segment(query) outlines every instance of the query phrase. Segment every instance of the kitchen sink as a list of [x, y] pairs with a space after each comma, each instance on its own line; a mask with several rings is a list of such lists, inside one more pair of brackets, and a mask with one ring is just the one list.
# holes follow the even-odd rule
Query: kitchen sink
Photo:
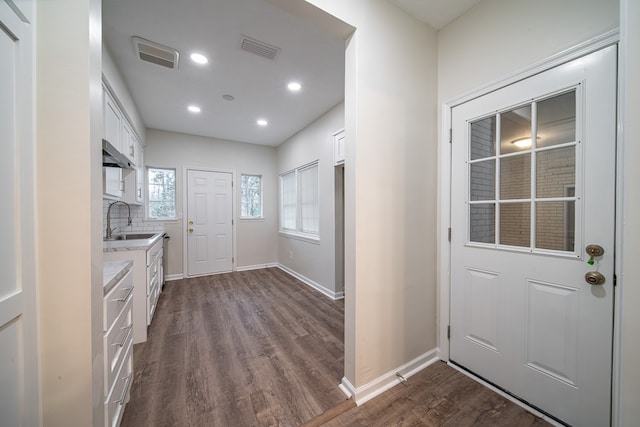
[[158, 233], [125, 233], [127, 234], [113, 235], [111, 239], [107, 239], [110, 240], [133, 240], [148, 239], [152, 237]]

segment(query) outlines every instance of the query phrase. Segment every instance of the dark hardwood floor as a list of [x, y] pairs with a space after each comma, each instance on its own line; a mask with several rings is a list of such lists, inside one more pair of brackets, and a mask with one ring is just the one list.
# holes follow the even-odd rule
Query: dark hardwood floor
[[122, 422], [122, 427], [203, 426], [298, 426], [306, 422], [308, 426], [326, 425], [331, 426], [516, 426], [545, 425], [542, 421], [442, 362], [438, 362], [374, 399], [358, 407], [346, 399], [337, 386], [343, 377], [343, 338], [344, 306], [342, 301], [333, 301], [276, 268], [239, 272], [168, 282], [160, 299], [147, 342], [134, 346], [135, 375], [131, 395]]

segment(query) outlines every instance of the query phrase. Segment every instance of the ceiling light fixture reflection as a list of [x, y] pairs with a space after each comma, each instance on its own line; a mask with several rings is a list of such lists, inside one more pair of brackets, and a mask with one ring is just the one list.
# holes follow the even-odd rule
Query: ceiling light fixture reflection
[[256, 125], [263, 126], [267, 126], [268, 122], [267, 120], [263, 119], [258, 119], [256, 123], [258, 124]]
[[205, 64], [208, 62], [208, 58], [205, 56], [199, 53], [192, 53], [190, 56], [191, 59], [198, 64], [204, 65]]
[[197, 106], [193, 105], [189, 105], [188, 108], [189, 111], [193, 113], [199, 113], [201, 112], [201, 108]]
[[301, 88], [301, 84], [297, 82], [292, 82], [287, 85], [289, 90], [295, 92], [300, 90]]
[[531, 147], [532, 143], [532, 138], [530, 137], [526, 137], [524, 138], [519, 138], [512, 141], [511, 142], [511, 143], [520, 148], [527, 148]]

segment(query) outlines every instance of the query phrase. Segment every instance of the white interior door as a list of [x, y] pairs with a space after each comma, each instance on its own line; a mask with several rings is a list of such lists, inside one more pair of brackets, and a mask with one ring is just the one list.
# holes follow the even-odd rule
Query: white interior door
[[[560, 420], [575, 426], [601, 426], [610, 424], [613, 297], [614, 287], [614, 232], [616, 113], [616, 47], [612, 46], [455, 107], [452, 112], [452, 214], [451, 319], [450, 360]], [[594, 285], [585, 281], [585, 273], [593, 271], [603, 275], [604, 284]], [[587, 245], [600, 245], [605, 252], [589, 263]]]
[[40, 410], [38, 401], [37, 324], [36, 304], [34, 238], [34, 195], [33, 184], [34, 170], [33, 153], [34, 143], [32, 131], [33, 127], [32, 36], [31, 26], [24, 14], [31, 15], [32, 2], [18, 2], [23, 14], [19, 16], [4, 2], [0, 2], [0, 199], [2, 203], [0, 210], [0, 415], [0, 424], [10, 426], [33, 426], [39, 424]]
[[203, 275], [229, 271], [233, 269], [232, 246], [232, 174], [228, 173], [196, 170], [187, 170], [187, 244], [188, 272], [189, 276]]

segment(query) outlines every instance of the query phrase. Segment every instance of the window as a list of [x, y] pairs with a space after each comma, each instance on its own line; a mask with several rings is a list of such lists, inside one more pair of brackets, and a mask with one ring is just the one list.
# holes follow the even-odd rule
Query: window
[[296, 169], [280, 176], [281, 192], [280, 226], [281, 232], [293, 234], [310, 235], [315, 241], [319, 232], [319, 192], [318, 169], [318, 161]]
[[259, 175], [249, 175], [241, 174], [241, 208], [240, 217], [244, 219], [254, 219], [263, 217], [262, 198], [262, 177]]
[[148, 218], [153, 219], [176, 219], [175, 176], [175, 169], [148, 168]]

